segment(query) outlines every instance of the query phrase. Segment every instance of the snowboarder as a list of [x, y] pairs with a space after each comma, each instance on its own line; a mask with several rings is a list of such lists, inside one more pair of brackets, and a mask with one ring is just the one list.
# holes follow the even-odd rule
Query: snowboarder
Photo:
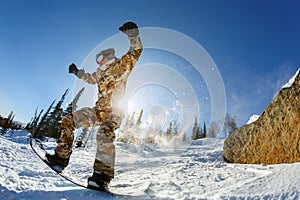
[[94, 165], [94, 171], [92, 176], [88, 178], [88, 187], [95, 188], [101, 190], [105, 190], [110, 181], [114, 178], [115, 150], [114, 142], [115, 136], [114, 131], [120, 126], [123, 116], [122, 109], [117, 105], [119, 100], [124, 94], [127, 78], [138, 60], [142, 52], [142, 46], [139, 34], [139, 30], [136, 24], [132, 22], [127, 22], [118, 29], [128, 36], [130, 43], [130, 50], [120, 59], [116, 58], [114, 49], [110, 48], [102, 51], [96, 55], [96, 62], [100, 65], [93, 74], [87, 73], [83, 70], [78, 70], [75, 64], [69, 65], [69, 73], [74, 73], [77, 77], [90, 84], [97, 84], [98, 88], [98, 98], [94, 108], [83, 108], [66, 116], [62, 119], [61, 132], [61, 136], [57, 142], [57, 146], [54, 151], [55, 155], [45, 154], [50, 165], [57, 165], [63, 169], [69, 164], [69, 160], [72, 152], [72, 147], [74, 139], [74, 132], [75, 128], [83, 127], [87, 127], [99, 125], [97, 133], [97, 150]]

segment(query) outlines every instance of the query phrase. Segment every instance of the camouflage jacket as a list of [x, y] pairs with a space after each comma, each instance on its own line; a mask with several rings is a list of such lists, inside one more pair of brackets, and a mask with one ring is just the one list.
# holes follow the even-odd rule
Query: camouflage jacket
[[109, 117], [112, 117], [107, 115], [114, 114], [120, 115], [122, 111], [121, 107], [125, 106], [120, 104], [119, 100], [123, 98], [127, 79], [130, 73], [134, 67], [140, 56], [142, 52], [142, 46], [141, 41], [139, 36], [136, 37], [129, 37], [130, 43], [130, 49], [121, 59], [117, 59], [112, 63], [103, 71], [98, 67], [96, 71], [92, 74], [83, 72], [83, 74], [81, 69], [81, 74], [79, 78], [86, 82], [90, 84], [98, 84], [98, 99], [96, 103], [96, 111], [97, 117], [103, 120]]

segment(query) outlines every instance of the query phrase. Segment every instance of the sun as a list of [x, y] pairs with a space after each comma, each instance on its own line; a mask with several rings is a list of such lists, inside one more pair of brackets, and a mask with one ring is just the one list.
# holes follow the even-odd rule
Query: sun
[[129, 98], [128, 102], [127, 111], [128, 109], [128, 114], [132, 114], [133, 112], [138, 113], [143, 109], [143, 115], [142, 120], [146, 123], [153, 126], [157, 126], [164, 127], [170, 123], [168, 122], [175, 121], [173, 120], [179, 121], [182, 117], [180, 111], [181, 109], [176, 98], [175, 94], [174, 94], [166, 88], [160, 85], [154, 84], [144, 85], [140, 87], [133, 92]]

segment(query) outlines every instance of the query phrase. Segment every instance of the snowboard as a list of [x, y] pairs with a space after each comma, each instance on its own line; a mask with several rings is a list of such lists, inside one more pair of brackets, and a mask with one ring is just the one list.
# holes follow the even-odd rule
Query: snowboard
[[[88, 167], [85, 165], [79, 166], [78, 164], [72, 167], [72, 162], [71, 158], [69, 164], [65, 169], [61, 169], [57, 166], [50, 166], [45, 156], [48, 151], [40, 140], [31, 137], [30, 145], [33, 150], [43, 162], [47, 165], [54, 171], [66, 180], [80, 187], [92, 190], [109, 195], [128, 196], [143, 196], [145, 191], [150, 187], [151, 182], [131, 184], [119, 184], [121, 183], [110, 185], [108, 186], [107, 190], [103, 191], [87, 187], [87, 181], [88, 177], [91, 176], [92, 172], [86, 173], [91, 170], [92, 165]], [[76, 171], [81, 171], [81, 177], [76, 175]]]

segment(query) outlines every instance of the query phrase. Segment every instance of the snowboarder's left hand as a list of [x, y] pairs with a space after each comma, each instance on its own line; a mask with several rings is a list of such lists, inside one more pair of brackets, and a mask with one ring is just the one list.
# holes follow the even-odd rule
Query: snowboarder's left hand
[[72, 73], [76, 75], [78, 71], [78, 70], [75, 64], [73, 62], [69, 67], [69, 73]]
[[119, 26], [119, 30], [126, 34], [129, 37], [134, 37], [138, 36], [139, 32], [138, 26], [133, 22], [128, 22], [124, 23], [120, 28]]

